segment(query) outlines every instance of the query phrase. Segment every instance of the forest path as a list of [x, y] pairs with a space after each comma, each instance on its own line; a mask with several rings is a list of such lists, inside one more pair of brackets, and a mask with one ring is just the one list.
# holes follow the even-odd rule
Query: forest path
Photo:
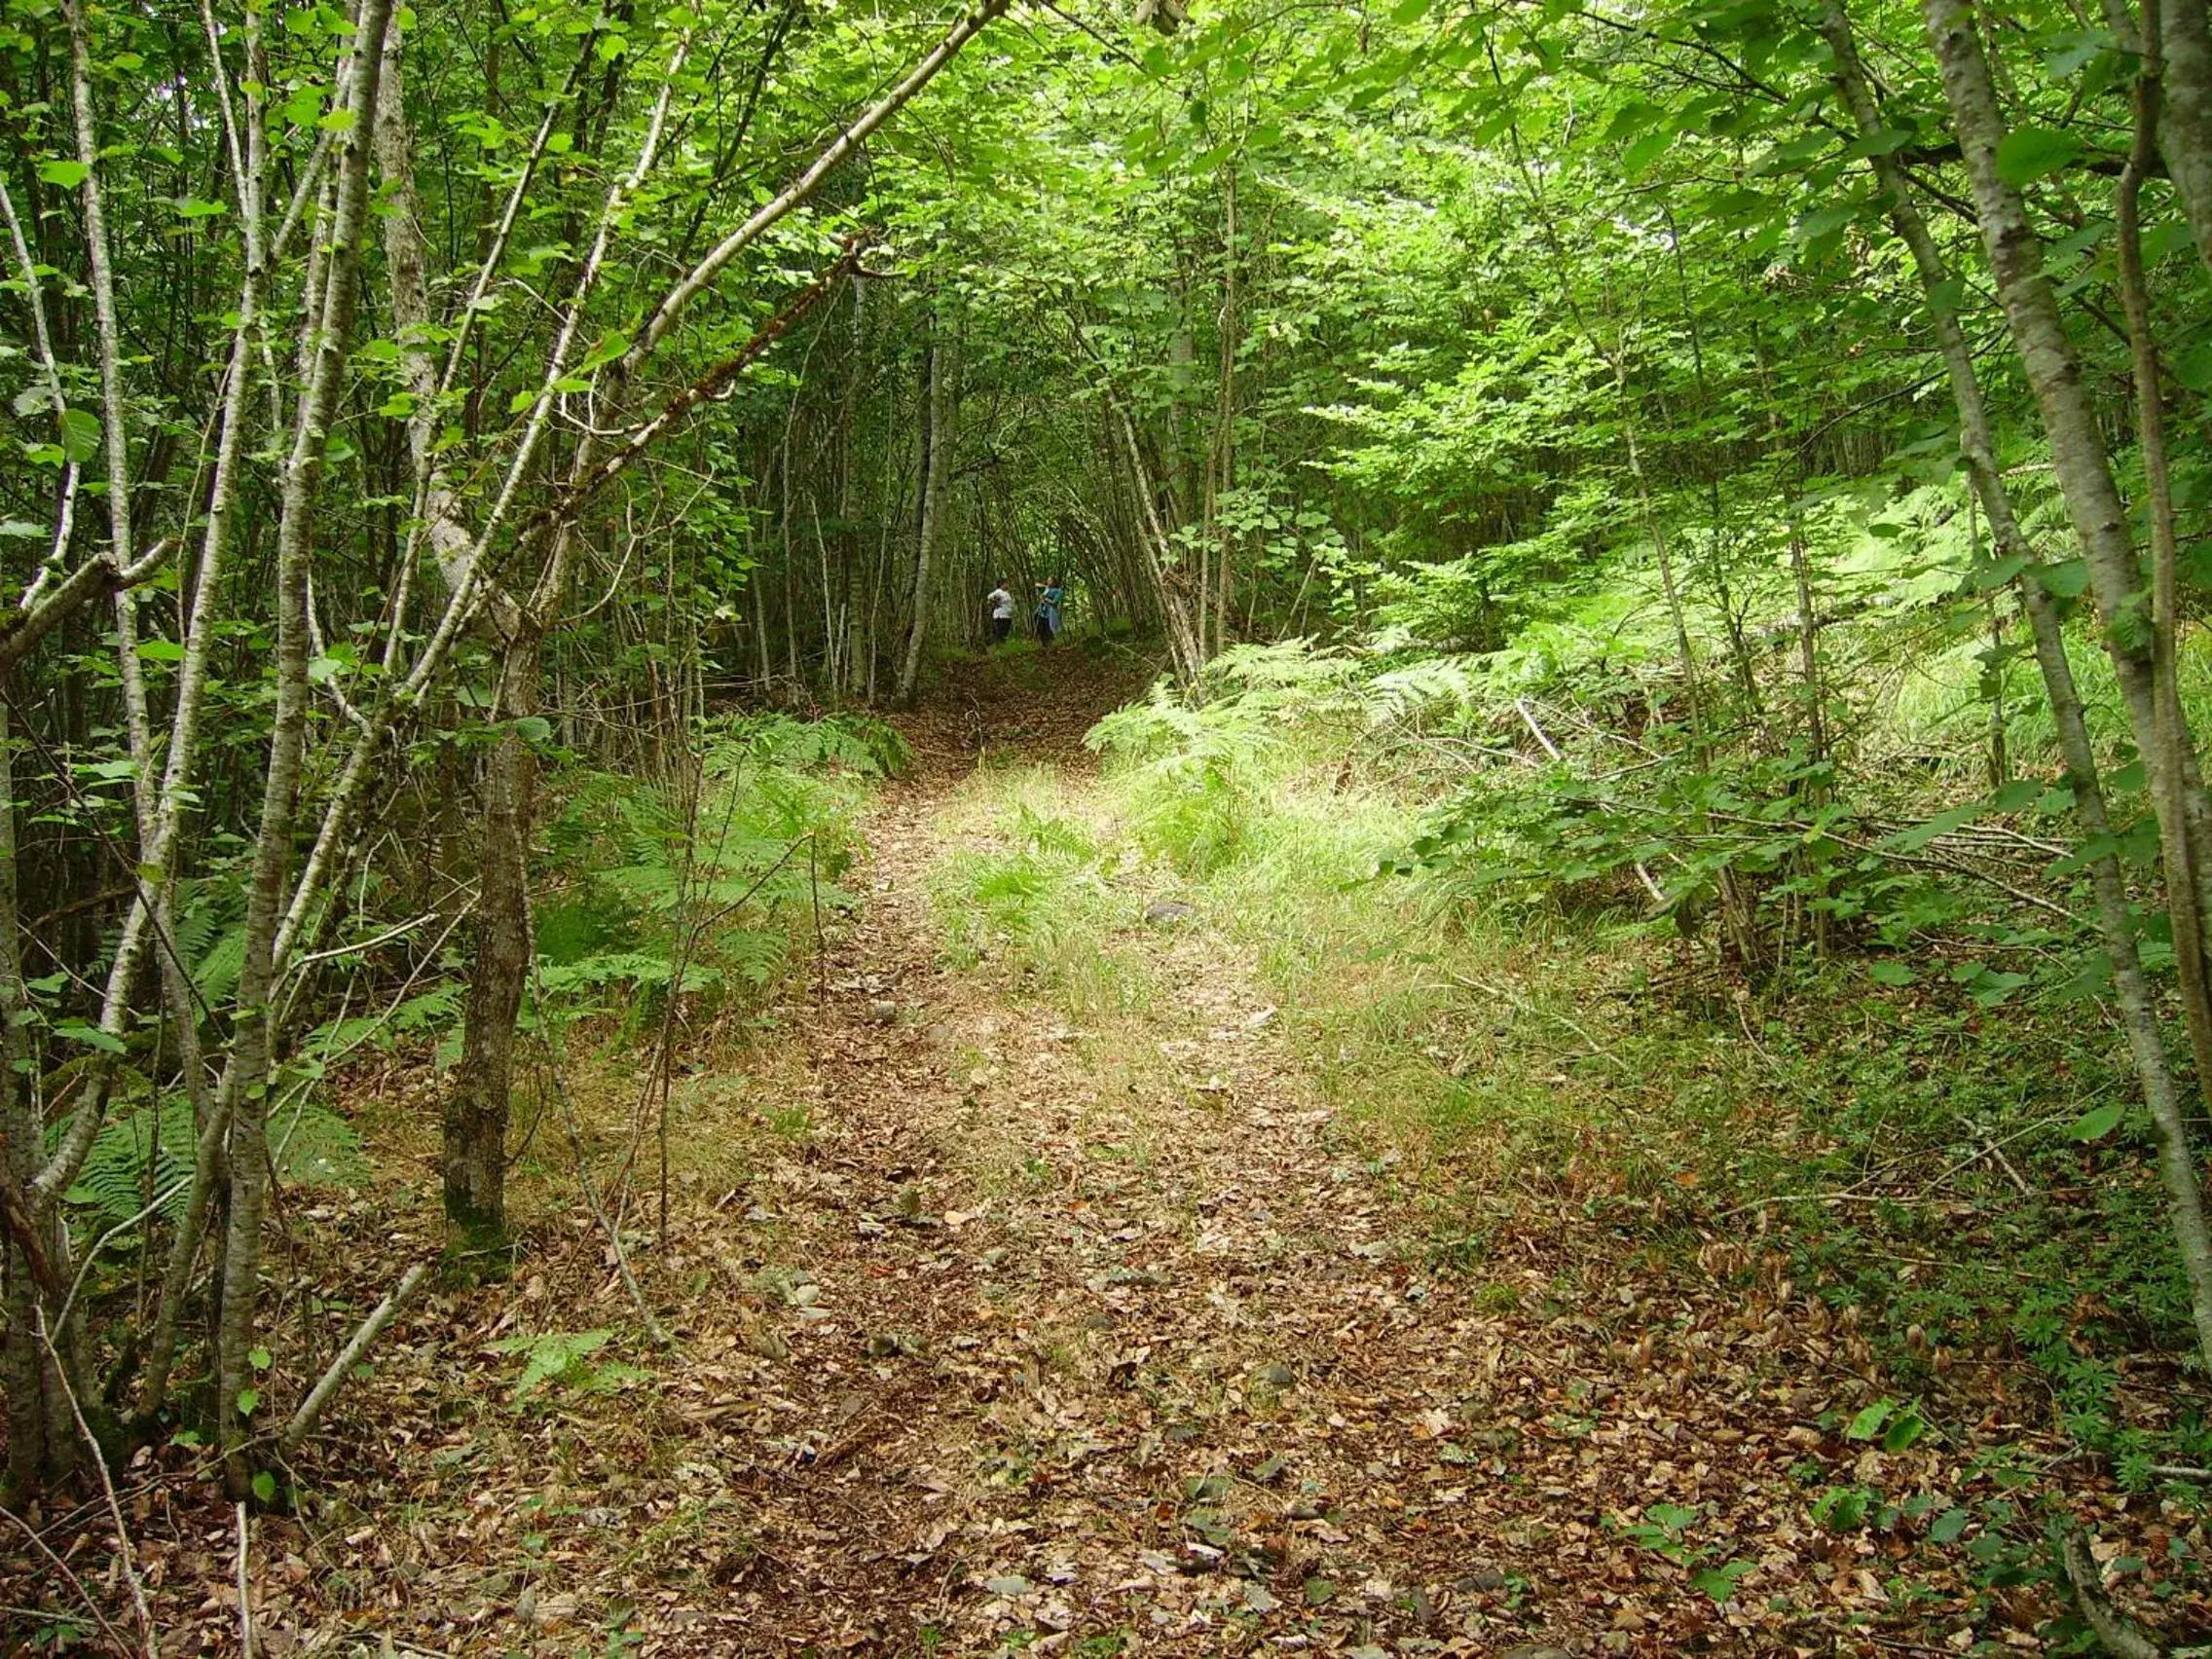
[[[1769, 1340], [1755, 1315], [1729, 1337], [1712, 1310], [1665, 1302], [1630, 1264], [1565, 1260], [1557, 1241], [1576, 1231], [1569, 1205], [1538, 1235], [1492, 1237], [1523, 1283], [1573, 1283], [1526, 1315], [1480, 1278], [1428, 1270], [1419, 1203], [1388, 1157], [1373, 1158], [1315, 1096], [1247, 964], [1204, 923], [1147, 929], [1134, 894], [1127, 933], [1162, 992], [1137, 1022], [1089, 1031], [939, 962], [926, 894], [932, 870], [961, 849], [952, 797], [975, 760], [976, 708], [955, 695], [909, 728], [925, 764], [874, 809], [866, 908], [833, 947], [824, 1004], [798, 1025], [815, 1100], [808, 1138], [753, 1185], [763, 1275], [793, 1287], [752, 1345], [766, 1355], [747, 1492], [753, 1553], [722, 1572], [734, 1595], [701, 1646], [769, 1651], [1217, 1653], [1279, 1646], [1332, 1651], [1506, 1655], [1548, 1635], [1581, 1652], [1777, 1651], [1745, 1614], [1731, 1631], [1681, 1562], [1624, 1541], [1604, 1524], [1621, 1509], [1720, 1495], [1746, 1552], [1794, 1575], [1802, 1497], [1785, 1473], [1809, 1396], [1717, 1360], [1732, 1343]], [[1098, 710], [1078, 696], [1037, 708], [987, 706], [985, 741], [1080, 774], [1075, 737]], [[1694, 1348], [1676, 1377], [1648, 1365], [1659, 1327]]]
[[[1879, 1510], [1832, 1530], [1808, 1516], [1821, 1490], [1935, 1511], [2006, 1493], [1973, 1456], [2029, 1434], [2004, 1387], [1941, 1405], [1950, 1431], [1892, 1453], [1845, 1436], [1853, 1416], [1892, 1392], [1851, 1322], [1790, 1285], [1782, 1242], [1692, 1226], [1665, 1189], [1634, 1196], [1616, 1145], [1587, 1139], [1557, 1166], [1459, 1167], [1331, 1111], [1314, 1081], [1300, 1009], [1275, 1011], [1230, 917], [1145, 924], [1157, 872], [1125, 866], [1106, 889], [1126, 918], [1109, 943], [1149, 994], [1076, 1023], [996, 958], [965, 972], [944, 963], [932, 880], [1000, 842], [999, 760], [1047, 769], [1073, 810], [1095, 806], [1082, 733], [1137, 687], [1108, 664], [1069, 650], [976, 670], [903, 723], [921, 762], [869, 809], [866, 860], [843, 878], [866, 902], [831, 927], [826, 954], [732, 1043], [692, 1053], [676, 1084], [668, 1230], [629, 1181], [632, 1258], [674, 1346], [648, 1346], [557, 1141], [523, 1164], [524, 1265], [513, 1280], [424, 1296], [335, 1406], [295, 1516], [266, 1515], [253, 1541], [259, 1653], [720, 1656], [1343, 1653], [1358, 1656], [1992, 1652], [2034, 1646], [2050, 1599], [2033, 1588], [1977, 1588], [1956, 1550]], [[437, 1248], [435, 1072], [403, 1058], [354, 1081], [381, 1179], [331, 1208], [328, 1256], [301, 1257], [296, 1283], [350, 1297]], [[138, 1544], [177, 1652], [233, 1651], [231, 1518], [197, 1483], [180, 1440]], [[608, 1170], [642, 1145], [634, 1056], [576, 1065], [594, 1169]]]

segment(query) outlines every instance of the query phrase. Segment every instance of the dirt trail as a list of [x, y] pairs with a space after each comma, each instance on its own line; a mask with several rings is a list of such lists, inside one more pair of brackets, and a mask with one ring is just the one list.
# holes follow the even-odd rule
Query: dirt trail
[[[1538, 1315], [1486, 1311], [1482, 1281], [1426, 1270], [1415, 1205], [1387, 1160], [1370, 1160], [1307, 1089], [1273, 1011], [1226, 944], [1200, 925], [1132, 929], [1166, 993], [1148, 1018], [1154, 1053], [1131, 1054], [934, 962], [924, 883], [948, 847], [940, 810], [973, 725], [957, 701], [914, 733], [926, 769], [886, 796], [871, 822], [872, 890], [865, 915], [835, 947], [827, 1005], [803, 1034], [821, 1104], [805, 1148], [756, 1186], [759, 1252], [807, 1275], [769, 1336], [747, 1479], [755, 1552], [723, 1572], [732, 1593], [702, 1646], [752, 1650], [1233, 1652], [1262, 1645], [1380, 1653], [1505, 1653], [1545, 1639], [1584, 1651], [1783, 1650], [1776, 1629], [1729, 1628], [1681, 1564], [1625, 1542], [1603, 1524], [1624, 1506], [1718, 1498], [1749, 1537], [1735, 1547], [1796, 1576], [1802, 1492], [1786, 1475], [1810, 1399], [1738, 1370], [1692, 1415], [1667, 1407], [1698, 1363], [1653, 1366], [1650, 1333], [1711, 1350], [1772, 1340], [1755, 1316], [1726, 1335], [1625, 1271], [1614, 1282], [1578, 1282]], [[1567, 1268], [1543, 1243], [1494, 1238], [1538, 1284]], [[1067, 713], [1029, 751], [1072, 766]], [[1719, 1410], [1730, 1426], [1694, 1440], [1680, 1420]]]

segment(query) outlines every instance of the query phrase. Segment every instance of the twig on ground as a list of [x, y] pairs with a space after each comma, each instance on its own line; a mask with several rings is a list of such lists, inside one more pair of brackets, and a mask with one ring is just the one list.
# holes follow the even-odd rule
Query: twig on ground
[[1801, 1192], [1770, 1195], [1721, 1212], [1714, 1220], [1725, 1220], [1768, 1205], [1796, 1202], [1827, 1204], [1860, 1203], [1868, 1204], [1893, 1203], [1902, 1207], [1909, 1207], [1929, 1201], [1928, 1195], [1870, 1194], [1855, 1191], [1834, 1193]]
[[1516, 699], [1514, 706], [1528, 729], [1554, 762], [1562, 760], [1565, 756], [1537, 722], [1530, 709], [1526, 699]]
[[428, 1271], [424, 1264], [410, 1266], [391, 1292], [367, 1316], [304, 1399], [278, 1439], [278, 1451], [287, 1457], [294, 1454], [313, 1428], [320, 1416], [348, 1373], [406, 1305], [424, 1280]]
[[2060, 1541], [2060, 1555], [2065, 1576], [2083, 1618], [2106, 1650], [2118, 1659], [2165, 1659], [2165, 1649], [2120, 1613], [2114, 1605], [2103, 1587], [2098, 1568], [2082, 1530], [2070, 1529]]
[[1553, 1020], [1569, 1030], [1589, 1046], [1593, 1055], [1624, 1071], [1631, 1070], [1628, 1064], [1608, 1050], [1579, 1023], [1563, 1014], [1537, 1008], [1507, 988], [1443, 969], [1445, 977], [1460, 987], [1504, 1001], [1521, 1012]]
[[2068, 1112], [2044, 1118], [2008, 1135], [1988, 1141], [1969, 1156], [1948, 1166], [1924, 1186], [1917, 1197], [1925, 1198], [1949, 1179], [1984, 1158], [2036, 1131], [2072, 1117], [2074, 1113]]
[[253, 1635], [250, 1601], [249, 1551], [250, 1539], [248, 1510], [243, 1500], [235, 1504], [237, 1538], [236, 1568], [241, 1659], [253, 1659]]
[[[619, 1227], [608, 1213], [589, 1173], [587, 1151], [579, 1119], [569, 1092], [559, 1055], [540, 1022], [536, 1035], [545, 1055], [545, 1074], [562, 1113], [564, 1127], [571, 1144], [578, 1186], [590, 1215], [609, 1242], [619, 1275], [649, 1341], [658, 1348], [670, 1346], [669, 1334], [648, 1307], [621, 1242]], [[533, 991], [543, 1007], [542, 986], [534, 982]]]
[[1984, 1149], [2009, 1178], [2023, 1197], [2033, 1197], [2033, 1191], [1999, 1144], [1990, 1141]]

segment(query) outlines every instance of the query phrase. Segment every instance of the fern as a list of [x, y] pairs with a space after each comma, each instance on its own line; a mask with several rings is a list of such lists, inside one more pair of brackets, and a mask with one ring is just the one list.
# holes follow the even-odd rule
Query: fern
[[[148, 1166], [152, 1163], [152, 1193], [158, 1197], [191, 1176], [196, 1137], [191, 1102], [179, 1095], [163, 1100], [156, 1106], [141, 1105], [112, 1118], [98, 1133], [76, 1181], [66, 1195], [68, 1202], [88, 1209], [94, 1224], [102, 1229], [128, 1222], [145, 1206], [148, 1198]], [[159, 1213], [167, 1221], [180, 1213], [184, 1196], [180, 1190], [165, 1200]]]
[[[856, 856], [860, 779], [889, 775], [908, 762], [903, 739], [876, 722], [843, 717], [808, 721], [775, 715], [719, 719], [709, 726], [696, 794], [597, 772], [576, 777], [554, 831], [556, 849], [575, 879], [544, 912], [536, 980], [545, 1005], [535, 1016], [569, 1020], [607, 1011], [597, 1003], [628, 999], [632, 1017], [660, 996], [770, 987], [787, 969], [796, 938], [811, 934], [816, 905], [841, 910], [857, 901], [837, 883]], [[676, 957], [692, 957], [679, 987], [671, 984]]]
[[[92, 1224], [102, 1229], [129, 1222], [146, 1206], [149, 1193], [161, 1200], [157, 1213], [164, 1221], [175, 1221], [184, 1201], [183, 1186], [192, 1174], [197, 1137], [191, 1105], [184, 1096], [168, 1096], [155, 1105], [138, 1105], [110, 1119], [100, 1131], [66, 1199], [85, 1210]], [[342, 1117], [303, 1095], [272, 1123], [272, 1162], [279, 1178], [296, 1186], [322, 1188], [358, 1185], [369, 1172], [356, 1133]]]
[[387, 1050], [396, 1035], [418, 1035], [449, 1028], [458, 1017], [466, 987], [458, 979], [442, 980], [404, 1000], [387, 1013], [371, 1013], [332, 1021], [316, 1029], [303, 1046], [304, 1052], [331, 1063], [369, 1043]]
[[518, 1406], [545, 1384], [577, 1380], [591, 1371], [586, 1358], [606, 1344], [613, 1333], [607, 1328], [571, 1333], [553, 1332], [508, 1338], [490, 1344], [491, 1352], [523, 1356], [526, 1364], [509, 1396]]
[[[538, 984], [548, 993], [619, 986], [635, 992], [666, 990], [675, 973], [670, 958], [632, 951], [596, 955], [566, 965], [540, 964], [537, 975]], [[693, 963], [685, 968], [681, 989], [687, 993], [720, 984], [724, 976], [717, 969]]]
[[903, 736], [885, 722], [842, 713], [805, 721], [787, 715], [771, 714], [729, 719], [709, 743], [706, 767], [710, 776], [729, 776], [750, 763], [792, 771], [841, 769], [868, 778], [896, 777], [911, 767], [912, 752]]
[[242, 920], [226, 928], [192, 965], [192, 977], [203, 1003], [211, 1007], [226, 1001], [235, 987], [244, 961], [246, 930]]
[[1449, 658], [1431, 658], [1375, 676], [1360, 691], [1372, 725], [1418, 719], [1435, 713], [1452, 714], [1464, 709], [1475, 697], [1474, 682], [1464, 667]]
[[295, 1185], [313, 1188], [351, 1187], [366, 1183], [370, 1169], [354, 1129], [341, 1116], [311, 1100], [303, 1100], [272, 1125], [275, 1141], [271, 1155], [279, 1177]]

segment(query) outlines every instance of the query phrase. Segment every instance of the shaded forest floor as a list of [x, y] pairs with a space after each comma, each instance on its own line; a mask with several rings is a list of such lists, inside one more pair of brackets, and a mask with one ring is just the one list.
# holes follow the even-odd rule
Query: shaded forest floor
[[[874, 808], [864, 904], [747, 1041], [705, 1042], [675, 1090], [667, 1235], [643, 1174], [624, 1234], [674, 1348], [647, 1346], [550, 1122], [518, 1170], [526, 1256], [513, 1281], [420, 1303], [387, 1339], [299, 1472], [300, 1512], [257, 1519], [249, 1563], [260, 1651], [569, 1654], [1419, 1653], [1952, 1653], [2042, 1649], [2050, 1590], [1958, 1545], [2000, 1536], [2011, 1480], [1984, 1449], [2063, 1451], [1997, 1369], [1961, 1373], [1936, 1431], [1893, 1452], [1848, 1426], [1891, 1393], [1861, 1340], [1786, 1281], [1786, 1252], [1725, 1224], [1636, 1234], [1590, 1218], [1618, 1181], [1598, 1158], [1493, 1209], [1480, 1274], [1441, 1251], [1421, 1160], [1328, 1109], [1249, 963], [1223, 934], [1131, 876], [1123, 944], [1144, 953], [1161, 995], [1134, 1013], [1076, 1025], [989, 960], [965, 973], [944, 966], [927, 894], [933, 868], [991, 830], [962, 805], [976, 772], [1008, 757], [1085, 778], [1084, 729], [1133, 688], [1113, 667], [1067, 652], [965, 670], [906, 728], [921, 764]], [[435, 1249], [435, 1081], [402, 1065], [360, 1083], [379, 1181], [319, 1212], [276, 1269], [291, 1301], [382, 1279]], [[229, 1650], [237, 1643], [235, 1534], [174, 1448], [124, 1473], [166, 1651]], [[2171, 1544], [2159, 1507], [2057, 1462], [2043, 1468], [2116, 1543], [2155, 1560]], [[635, 1071], [576, 1076], [595, 1168], [621, 1156]], [[1825, 1490], [1868, 1493], [1897, 1514], [1825, 1527], [1809, 1511]]]

